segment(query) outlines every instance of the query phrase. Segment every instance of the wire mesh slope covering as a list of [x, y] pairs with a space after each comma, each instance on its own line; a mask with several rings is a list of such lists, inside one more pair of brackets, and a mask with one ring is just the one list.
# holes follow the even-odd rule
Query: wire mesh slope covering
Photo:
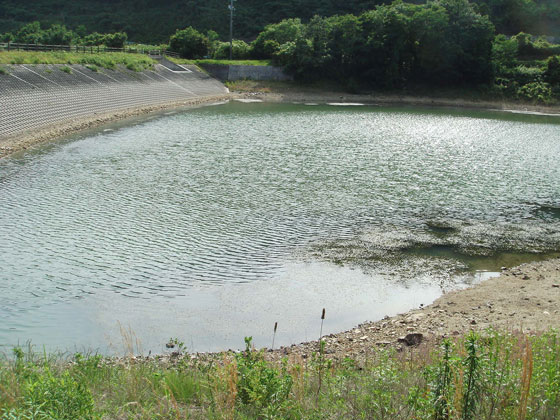
[[8, 70], [0, 75], [0, 140], [44, 127], [88, 117], [142, 107], [155, 106], [192, 99], [225, 94], [228, 90], [218, 81], [192, 67], [183, 67], [178, 71], [157, 63], [151, 71], [135, 72], [121, 67], [115, 70], [101, 69], [94, 71], [80, 65], [18, 65], [4, 66]]

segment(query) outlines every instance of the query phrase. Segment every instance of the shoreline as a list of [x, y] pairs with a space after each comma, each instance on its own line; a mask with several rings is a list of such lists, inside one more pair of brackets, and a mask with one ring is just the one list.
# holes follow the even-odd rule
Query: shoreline
[[[349, 357], [361, 360], [370, 356], [380, 347], [392, 347], [399, 351], [409, 347], [406, 340], [398, 341], [409, 334], [421, 334], [421, 345], [430, 345], [446, 337], [461, 335], [472, 329], [483, 330], [490, 327], [508, 330], [521, 329], [533, 333], [551, 328], [560, 328], [560, 259], [551, 259], [545, 261], [528, 263], [512, 268], [503, 270], [501, 275], [468, 288], [451, 292], [443, 295], [430, 305], [377, 321], [367, 321], [349, 330], [324, 336], [327, 357], [337, 361]], [[265, 102], [314, 102], [325, 103], [334, 102], [446, 107], [531, 113], [542, 113], [560, 116], [560, 107], [548, 107], [487, 101], [483, 102], [394, 95], [368, 95], [340, 94], [336, 92], [232, 92], [228, 94], [196, 98], [189, 100], [96, 115], [83, 119], [55, 125], [0, 141], [0, 158], [22, 151], [39, 144], [114, 122], [170, 110], [188, 109], [218, 102], [237, 99], [256, 99]], [[274, 361], [286, 356], [307, 359], [318, 349], [318, 340], [283, 347], [266, 353], [266, 358]], [[174, 356], [170, 353], [151, 357], [168, 363], [186, 357], [196, 361], [214, 358], [225, 353], [189, 353]]]
[[[481, 332], [490, 329], [509, 332], [520, 331], [529, 334], [536, 334], [552, 329], [560, 329], [560, 257], [547, 260], [523, 264], [510, 268], [503, 268], [500, 275], [481, 282], [465, 289], [455, 290], [442, 295], [431, 304], [377, 321], [367, 321], [350, 330], [324, 336], [327, 357], [339, 361], [346, 357], [361, 360], [373, 355], [378, 347], [391, 347], [399, 351], [415, 347], [419, 344], [428, 345], [438, 343], [445, 338], [464, 335], [472, 330]], [[311, 341], [278, 349], [268, 354], [271, 360], [277, 360], [281, 357], [292, 354], [305, 359], [310, 358], [313, 352], [317, 352], [319, 341]]]
[[253, 100], [257, 102], [276, 103], [311, 103], [326, 104], [331, 103], [394, 106], [423, 106], [441, 108], [471, 109], [517, 113], [532, 115], [555, 116], [560, 116], [560, 105], [553, 106], [522, 104], [504, 101], [477, 101], [465, 99], [433, 98], [425, 96], [400, 95], [396, 94], [349, 94], [341, 92], [316, 90], [308, 91], [295, 91], [274, 92], [265, 90], [257, 91], [234, 91], [223, 95], [207, 96], [150, 106], [145, 106], [118, 111], [105, 113], [70, 121], [57, 122], [39, 129], [0, 139], [0, 159], [18, 152], [26, 150], [36, 145], [56, 140], [67, 136], [115, 122], [169, 110], [185, 110], [217, 102], [239, 99]]
[[64, 137], [100, 127], [104, 125], [120, 121], [131, 120], [136, 117], [146, 116], [169, 110], [175, 110], [190, 109], [217, 102], [226, 101], [238, 97], [230, 93], [223, 95], [218, 95], [199, 97], [181, 101], [148, 106], [136, 107], [114, 112], [103, 113], [70, 121], [64, 121], [51, 124], [39, 129], [22, 133], [2, 139], [0, 137], [0, 159], [25, 150], [37, 145], [60, 139]]
[[330, 92], [322, 93], [303, 93], [287, 92], [283, 93], [267, 92], [250, 92], [244, 94], [246, 98], [259, 100], [270, 103], [290, 103], [333, 104], [395, 106], [411, 106], [489, 111], [508, 112], [516, 114], [536, 115], [560, 117], [560, 106], [552, 106], [523, 104], [504, 101], [478, 101], [463, 99], [433, 98], [425, 96], [402, 95], [348, 94]]
[[[359, 363], [364, 363], [375, 356], [379, 349], [393, 349], [398, 352], [430, 350], [436, 346], [445, 338], [461, 337], [471, 331], [482, 332], [492, 330], [508, 333], [538, 334], [553, 329], [560, 330], [560, 257], [547, 260], [523, 264], [510, 268], [503, 268], [500, 275], [481, 282], [470, 287], [449, 292], [439, 297], [431, 304], [376, 321], [366, 321], [349, 330], [323, 335], [325, 357], [337, 363], [349, 358]], [[144, 356], [131, 354], [127, 356], [108, 358], [119, 363], [153, 361], [164, 365], [211, 363], [219, 363], [237, 352], [232, 350], [224, 350], [220, 352], [180, 352], [171, 348], [169, 353]], [[286, 357], [290, 363], [304, 363], [312, 360], [313, 355], [319, 351], [319, 339], [285, 346], [274, 349], [261, 348], [267, 361], [277, 363]], [[320, 320], [318, 316], [317, 327], [319, 332]]]

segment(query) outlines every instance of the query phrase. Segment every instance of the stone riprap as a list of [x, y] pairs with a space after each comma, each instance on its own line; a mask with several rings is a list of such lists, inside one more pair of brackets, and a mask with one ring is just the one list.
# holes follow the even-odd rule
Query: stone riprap
[[0, 75], [0, 141], [28, 132], [46, 127], [104, 114], [143, 107], [154, 106], [200, 98], [226, 94], [228, 90], [223, 84], [192, 66], [165, 66], [161, 64], [155, 64], [153, 69], [140, 72], [134, 72], [123, 67], [113, 70], [99, 68], [97, 72], [80, 65], [7, 65], [2, 67], [7, 71]]

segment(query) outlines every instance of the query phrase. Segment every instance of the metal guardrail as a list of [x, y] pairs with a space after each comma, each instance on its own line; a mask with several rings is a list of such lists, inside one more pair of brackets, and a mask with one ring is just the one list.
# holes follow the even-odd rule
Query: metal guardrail
[[81, 53], [121, 52], [163, 56], [165, 55], [178, 58], [180, 54], [164, 49], [149, 49], [134, 47], [114, 48], [103, 46], [90, 46], [68, 45], [56, 45], [34, 44], [27, 44], [19, 43], [5, 42], [0, 44], [0, 51], [61, 51]]

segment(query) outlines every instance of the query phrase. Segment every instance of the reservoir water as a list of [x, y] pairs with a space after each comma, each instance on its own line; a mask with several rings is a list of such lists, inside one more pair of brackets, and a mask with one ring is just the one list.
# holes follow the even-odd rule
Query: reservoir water
[[327, 308], [324, 332], [334, 332], [431, 302], [446, 291], [480, 281], [507, 266], [559, 254], [560, 242], [560, 117], [416, 108], [318, 106], [230, 102], [83, 134], [0, 160], [0, 345], [8, 347], [30, 341], [35, 345], [68, 350], [97, 349], [103, 352], [121, 352], [123, 339], [143, 351], [162, 352], [169, 337], [181, 338], [189, 350], [202, 351], [243, 347], [243, 336], [253, 336], [258, 346], [270, 346], [274, 321], [279, 323], [278, 346], [318, 338], [321, 308]]

